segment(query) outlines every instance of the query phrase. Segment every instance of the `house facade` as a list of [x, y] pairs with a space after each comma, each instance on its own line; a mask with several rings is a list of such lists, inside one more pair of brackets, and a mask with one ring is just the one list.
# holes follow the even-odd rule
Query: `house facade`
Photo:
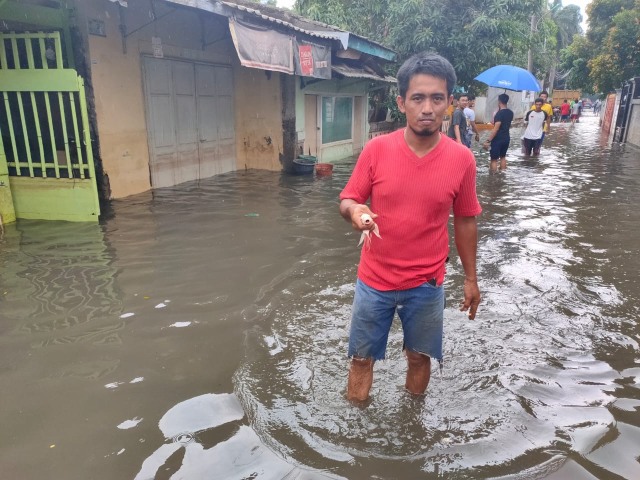
[[368, 135], [368, 94], [372, 86], [395, 81], [384, 74], [381, 64], [395, 60], [395, 53], [369, 40], [295, 15], [291, 12], [243, 0], [229, 3], [215, 0], [24, 0], [0, 0], [0, 89], [4, 96], [4, 107], [0, 107], [0, 183], [0, 212], [6, 224], [16, 217], [74, 220], [98, 220], [99, 199], [120, 198], [157, 188], [166, 187], [240, 169], [291, 170], [293, 160], [300, 154], [317, 156], [318, 161], [329, 162], [359, 153]]

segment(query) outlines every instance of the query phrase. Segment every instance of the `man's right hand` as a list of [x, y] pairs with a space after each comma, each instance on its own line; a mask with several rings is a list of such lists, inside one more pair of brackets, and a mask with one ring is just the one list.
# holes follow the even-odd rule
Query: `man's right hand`
[[362, 218], [363, 214], [368, 214], [373, 220], [379, 216], [372, 212], [367, 205], [363, 204], [354, 203], [348, 207], [348, 210], [353, 228], [358, 231], [372, 230], [375, 226], [375, 221], [368, 224], [363, 223]]

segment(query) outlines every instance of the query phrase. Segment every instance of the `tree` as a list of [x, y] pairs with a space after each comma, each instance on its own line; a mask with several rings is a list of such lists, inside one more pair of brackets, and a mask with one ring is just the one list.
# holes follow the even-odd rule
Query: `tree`
[[589, 61], [590, 77], [599, 90], [603, 92], [611, 91], [621, 86], [624, 81], [634, 76], [640, 75], [640, 8], [630, 10], [624, 10], [615, 15], [612, 20], [612, 25], [606, 36], [600, 53]]
[[555, 0], [549, 6], [550, 17], [556, 29], [555, 37], [556, 41], [555, 49], [553, 51], [553, 59], [549, 73], [549, 87], [553, 90], [555, 83], [555, 79], [557, 67], [560, 62], [560, 52], [571, 44], [575, 35], [583, 34], [581, 25], [582, 19], [579, 6], [574, 5], [562, 6], [562, 0]]
[[591, 43], [585, 36], [577, 36], [571, 44], [561, 52], [561, 66], [567, 72], [566, 83], [566, 87], [574, 89], [580, 89], [586, 92], [594, 92], [595, 90], [590, 75], [590, 71], [588, 66], [588, 62], [593, 48]]
[[613, 17], [622, 10], [629, 10], [634, 8], [634, 0], [593, 0], [587, 7], [587, 13], [589, 20], [589, 27], [587, 33], [587, 37], [594, 46], [602, 45], [610, 29]]
[[562, 52], [562, 65], [569, 73], [568, 80], [571, 87], [602, 93], [606, 93], [620, 87], [623, 81], [634, 76], [640, 75], [640, 0], [593, 0], [587, 7], [589, 26], [586, 37], [574, 37], [573, 43]]
[[522, 65], [526, 58], [529, 18], [539, 0], [414, 0], [297, 0], [296, 9], [304, 16], [333, 25], [377, 41], [399, 53], [399, 63], [412, 54], [421, 51], [435, 51], [452, 62], [459, 79], [458, 83], [466, 88], [485, 88], [472, 81], [480, 72], [494, 65], [505, 63]]

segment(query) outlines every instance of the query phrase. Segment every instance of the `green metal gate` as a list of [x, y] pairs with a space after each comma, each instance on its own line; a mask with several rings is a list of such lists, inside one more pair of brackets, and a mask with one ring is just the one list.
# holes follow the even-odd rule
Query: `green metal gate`
[[45, 33], [0, 33], [0, 152], [0, 214], [4, 223], [9, 223], [17, 218], [78, 221], [97, 221], [100, 212], [85, 93], [83, 80], [74, 69], [63, 68], [63, 49], [59, 32]]

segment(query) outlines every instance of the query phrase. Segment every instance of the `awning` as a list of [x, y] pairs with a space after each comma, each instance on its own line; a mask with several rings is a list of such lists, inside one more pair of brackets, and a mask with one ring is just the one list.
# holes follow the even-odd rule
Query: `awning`
[[[389, 61], [396, 61], [396, 53], [392, 50], [368, 39], [323, 23], [304, 18], [290, 11], [244, 0], [240, 2], [219, 0], [164, 0], [164, 1], [232, 18], [236, 16], [236, 11], [246, 15], [243, 20], [248, 20], [249, 15], [259, 22], [265, 21], [277, 26], [289, 30], [294, 34], [298, 32], [323, 40], [339, 41], [343, 49], [350, 48]], [[117, 1], [127, 2], [124, 0], [110, 0]]]
[[294, 74], [295, 69], [293, 59], [293, 37], [277, 32], [266, 27], [250, 24], [229, 18], [229, 26], [232, 39], [242, 66], [280, 72], [290, 74]]
[[296, 39], [294, 51], [295, 71], [295, 75], [325, 79], [331, 79], [331, 69], [332, 65], [331, 58], [331, 49], [325, 46]]
[[364, 66], [361, 67], [339, 63], [334, 63], [331, 68], [336, 73], [345, 77], [350, 78], [368, 79], [369, 80], [393, 84], [397, 83], [397, 79], [391, 76], [381, 76], [377, 74], [372, 70]]
[[242, 66], [274, 71], [300, 76], [331, 79], [331, 51], [330, 47], [298, 39], [291, 35], [287, 35], [264, 26], [229, 18], [229, 26], [233, 42]]

